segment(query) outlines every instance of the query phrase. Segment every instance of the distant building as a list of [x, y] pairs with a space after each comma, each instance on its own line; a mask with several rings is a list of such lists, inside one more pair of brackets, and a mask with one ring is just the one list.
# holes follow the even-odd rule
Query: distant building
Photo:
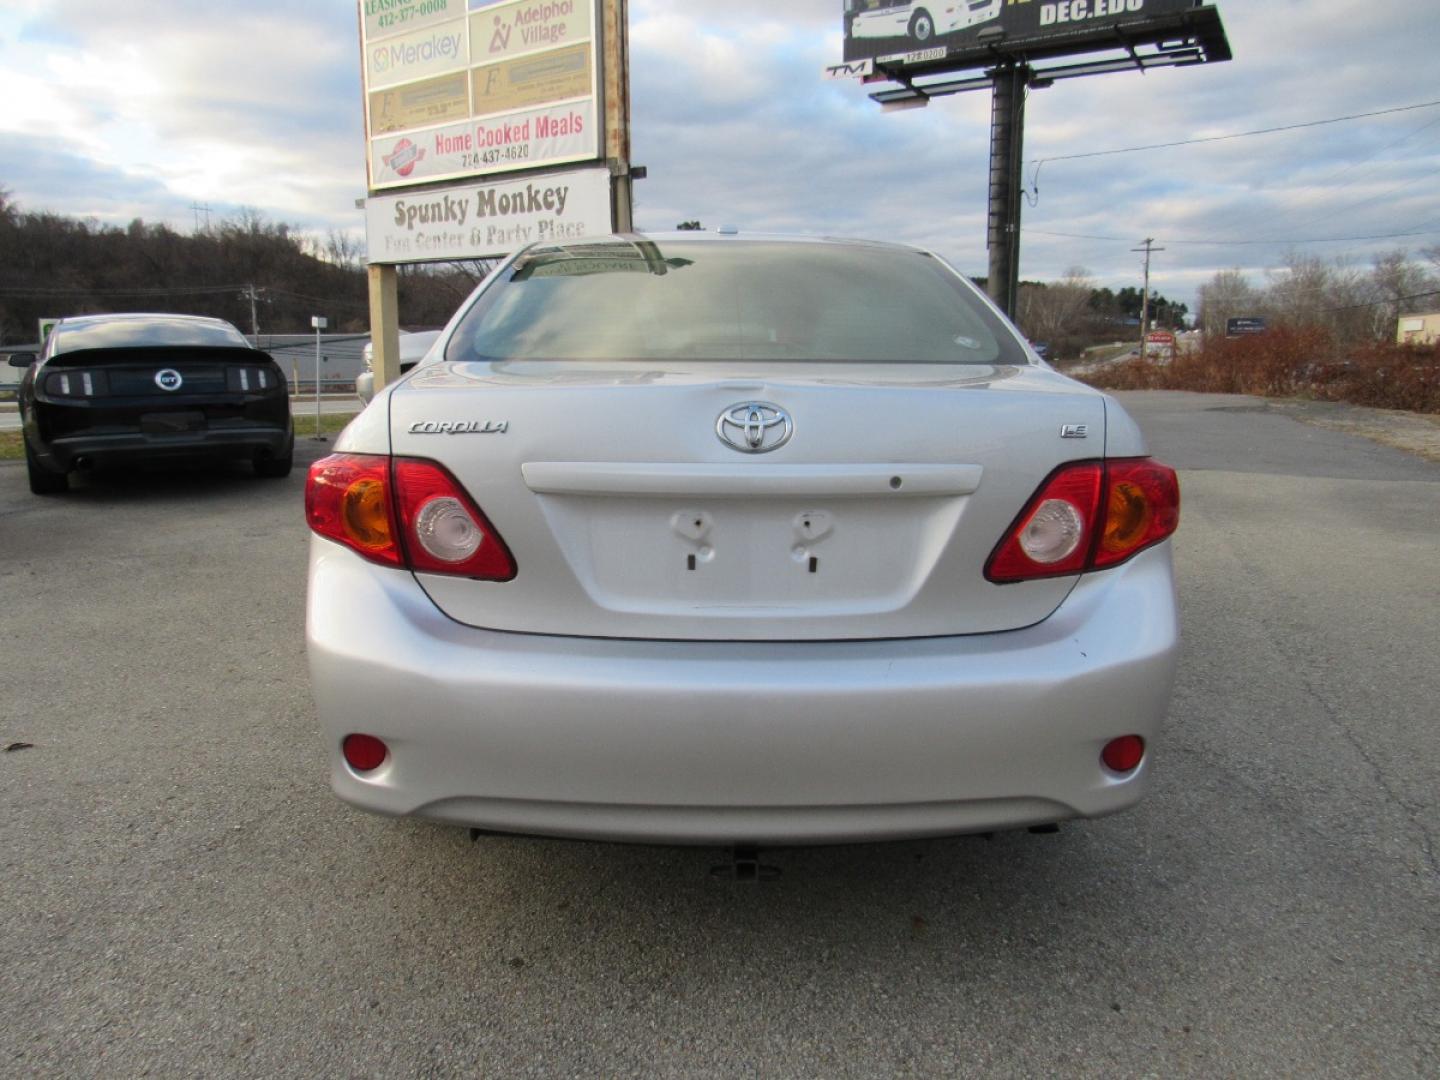
[[1397, 342], [1403, 344], [1427, 345], [1440, 341], [1440, 312], [1401, 316], [1398, 323]]

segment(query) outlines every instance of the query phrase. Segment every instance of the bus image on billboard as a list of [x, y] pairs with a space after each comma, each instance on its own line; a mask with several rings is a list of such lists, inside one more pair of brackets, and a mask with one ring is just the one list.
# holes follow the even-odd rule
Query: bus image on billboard
[[917, 45], [930, 44], [937, 35], [948, 35], [997, 18], [1001, 12], [1003, 0], [889, 0], [846, 0], [846, 38], [908, 38]]

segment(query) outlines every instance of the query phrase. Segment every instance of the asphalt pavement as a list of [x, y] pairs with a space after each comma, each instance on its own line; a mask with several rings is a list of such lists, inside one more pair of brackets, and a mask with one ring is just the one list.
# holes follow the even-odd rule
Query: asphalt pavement
[[[1060, 833], [778, 851], [765, 857], [783, 876], [755, 887], [712, 878], [723, 852], [467, 836], [462, 829], [366, 816], [331, 797], [303, 656], [303, 467], [286, 481], [255, 480], [244, 468], [91, 477], [62, 498], [31, 497], [21, 464], [0, 462], [0, 1076], [225, 1076], [1435, 1076], [1440, 1055], [1440, 875], [1436, 846], [1440, 761], [1440, 466], [1344, 433], [1304, 425], [1251, 399], [1178, 394], [1123, 394], [1161, 457], [1180, 467], [1184, 506], [1176, 552], [1186, 645], [1153, 796], [1131, 813], [1065, 827]], [[301, 458], [320, 456], [330, 445], [300, 440]]]

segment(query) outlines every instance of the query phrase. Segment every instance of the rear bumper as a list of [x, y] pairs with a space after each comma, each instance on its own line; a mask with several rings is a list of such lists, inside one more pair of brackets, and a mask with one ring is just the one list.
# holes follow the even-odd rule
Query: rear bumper
[[[1108, 739], [1133, 732], [1153, 744], [1168, 703], [1179, 641], [1168, 543], [1121, 567], [1083, 579], [1054, 615], [1028, 630], [953, 638], [771, 644], [601, 640], [500, 633], [461, 626], [439, 612], [408, 573], [378, 567], [329, 542], [312, 537], [308, 646], [316, 700], [331, 752], [333, 787], [342, 798], [380, 814], [413, 814], [502, 831], [636, 841], [721, 844], [859, 841], [982, 831], [1113, 813], [1137, 802], [1150, 783], [1151, 756], [1128, 777], [1108, 773], [1098, 758]], [[339, 755], [340, 741], [352, 731], [377, 735], [392, 749], [386, 764], [362, 778]]]
[[82, 459], [93, 461], [192, 459], [203, 457], [251, 458], [261, 453], [279, 457], [288, 453], [294, 441], [291, 427], [252, 426], [243, 428], [215, 428], [193, 433], [158, 435], [145, 434], [138, 431], [102, 434], [86, 433], [57, 437], [36, 447], [36, 458], [42, 466], [56, 472], [68, 472]]

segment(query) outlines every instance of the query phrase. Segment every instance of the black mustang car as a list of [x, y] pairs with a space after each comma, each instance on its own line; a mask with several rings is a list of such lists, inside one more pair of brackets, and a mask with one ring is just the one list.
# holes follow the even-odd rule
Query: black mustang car
[[225, 457], [249, 459], [261, 477], [285, 477], [292, 469], [294, 434], [283, 371], [267, 353], [254, 349], [233, 325], [217, 319], [165, 314], [111, 314], [63, 319], [53, 328], [38, 358], [31, 354], [12, 354], [10, 364], [28, 369], [20, 385], [19, 397], [30, 486], [35, 494], [55, 494], [68, 489], [67, 474], [84, 463], [128, 459]]

